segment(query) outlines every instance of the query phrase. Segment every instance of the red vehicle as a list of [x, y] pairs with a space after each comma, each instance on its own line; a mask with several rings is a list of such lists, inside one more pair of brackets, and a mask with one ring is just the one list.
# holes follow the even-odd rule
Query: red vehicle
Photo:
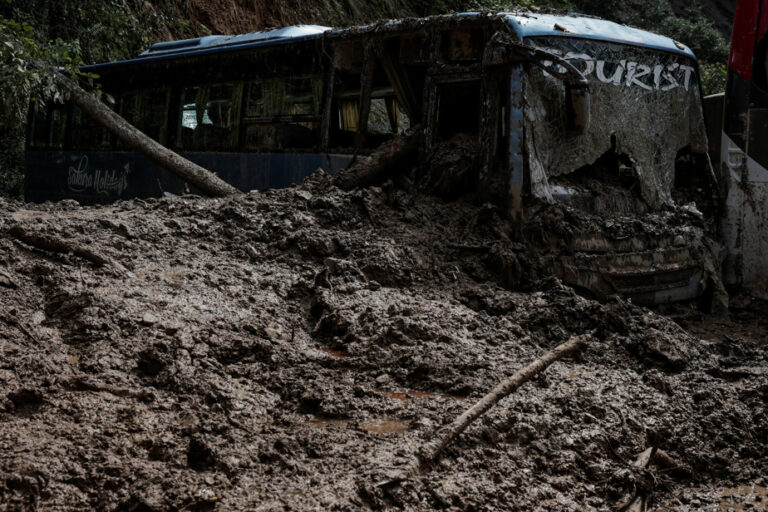
[[[739, 0], [736, 10], [729, 65], [727, 85], [723, 103], [720, 96], [708, 98], [710, 138], [714, 143], [720, 175], [726, 207], [722, 225], [727, 247], [727, 257], [725, 263], [725, 279], [727, 284], [738, 285], [764, 296], [768, 293], [768, 186], [768, 0]], [[722, 118], [716, 117], [722, 105]]]

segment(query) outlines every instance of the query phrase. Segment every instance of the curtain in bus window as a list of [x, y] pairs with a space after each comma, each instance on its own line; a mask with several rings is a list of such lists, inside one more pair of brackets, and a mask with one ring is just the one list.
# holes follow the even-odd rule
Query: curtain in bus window
[[245, 150], [305, 149], [314, 147], [319, 143], [320, 121], [320, 105], [322, 97], [322, 81], [319, 76], [300, 76], [291, 78], [277, 77], [253, 81], [248, 84], [246, 108], [244, 122]]
[[285, 92], [282, 79], [273, 79], [257, 80], [249, 83], [248, 88], [248, 98], [246, 112], [246, 117], [271, 117], [283, 114], [284, 96]]
[[340, 116], [340, 126], [341, 130], [346, 131], [356, 132], [359, 118], [359, 101], [356, 97], [352, 99], [346, 99], [340, 100], [340, 106], [339, 110]]

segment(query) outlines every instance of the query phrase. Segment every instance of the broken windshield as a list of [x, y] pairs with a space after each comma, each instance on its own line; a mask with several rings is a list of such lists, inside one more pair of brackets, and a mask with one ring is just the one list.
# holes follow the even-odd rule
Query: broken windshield
[[569, 129], [565, 84], [539, 67], [530, 67], [525, 86], [527, 121], [526, 139], [530, 161], [532, 193], [537, 196], [551, 198], [549, 179], [567, 174], [596, 161], [605, 153], [612, 150], [627, 157], [635, 170], [643, 199], [654, 209], [670, 201], [675, 174], [675, 161], [679, 150], [688, 146], [694, 152], [707, 152], [707, 143], [698, 79], [694, 61], [682, 55], [599, 41], [560, 37], [533, 39], [531, 43], [561, 57], [575, 65], [589, 81], [591, 93], [591, 125], [582, 134]]

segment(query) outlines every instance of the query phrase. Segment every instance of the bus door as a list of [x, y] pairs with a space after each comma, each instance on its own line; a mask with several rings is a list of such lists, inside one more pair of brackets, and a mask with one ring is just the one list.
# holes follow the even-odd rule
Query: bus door
[[740, 0], [737, 5], [732, 40], [724, 108], [721, 153], [721, 169], [727, 184], [726, 209], [723, 226], [728, 252], [725, 268], [725, 279], [728, 284], [740, 285], [763, 296], [768, 296], [768, 227], [768, 136], [768, 0]]

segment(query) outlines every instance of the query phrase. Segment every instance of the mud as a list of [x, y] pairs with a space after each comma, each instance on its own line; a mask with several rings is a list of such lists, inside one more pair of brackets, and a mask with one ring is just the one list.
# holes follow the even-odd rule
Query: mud
[[[547, 262], [507, 236], [512, 229], [493, 208], [374, 188], [343, 194], [320, 172], [303, 186], [218, 200], [189, 197], [127, 201], [108, 207], [82, 207], [72, 202], [40, 205], [0, 204], [0, 510], [347, 510], [400, 508], [410, 510], [610, 510], [629, 493], [648, 492], [657, 510], [723, 510], [762, 506], [768, 481], [768, 373], [765, 304], [737, 297], [730, 318], [711, 318], [690, 305], [655, 312], [616, 298], [591, 301], [548, 275]], [[496, 407], [455, 441], [432, 471], [398, 485], [376, 486], [412, 463], [414, 453], [436, 428], [457, 416], [501, 380], [572, 335], [595, 330], [595, 342], [578, 358], [561, 361]], [[9, 235], [15, 225], [90, 248], [118, 264], [98, 267], [76, 256], [42, 252]], [[676, 460], [677, 470], [631, 467], [636, 456], [653, 444]], [[545, 215], [578, 216], [562, 205]]]

